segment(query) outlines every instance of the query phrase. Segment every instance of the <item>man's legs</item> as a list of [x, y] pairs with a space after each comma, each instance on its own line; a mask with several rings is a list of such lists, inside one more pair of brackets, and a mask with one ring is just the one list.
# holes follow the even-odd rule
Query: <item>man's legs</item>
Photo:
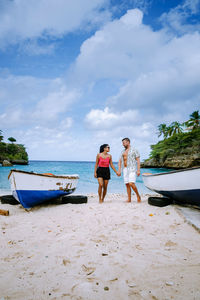
[[126, 202], [131, 202], [131, 188], [129, 184], [129, 173], [127, 168], [125, 167], [123, 171], [124, 182], [126, 186], [127, 191], [128, 199]]
[[128, 196], [128, 200], [125, 202], [131, 202], [131, 188], [129, 184], [130, 183], [126, 183], [127, 192]]
[[132, 188], [136, 194], [137, 198], [137, 201], [138, 203], [141, 202], [141, 198], [139, 194], [138, 190], [135, 184], [136, 183], [130, 182], [129, 184], [130, 188], [131, 186]]

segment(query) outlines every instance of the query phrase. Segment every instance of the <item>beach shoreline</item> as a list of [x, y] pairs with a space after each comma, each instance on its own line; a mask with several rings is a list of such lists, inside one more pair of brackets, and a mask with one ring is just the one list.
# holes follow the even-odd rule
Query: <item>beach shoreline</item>
[[29, 212], [25, 211], [21, 205], [13, 206], [6, 204], [0, 204], [0, 208], [9, 210], [10, 216], [0, 216], [1, 231], [0, 244], [0, 285], [1, 297], [6, 300], [12, 299], [45, 299], [130, 299], [200, 299], [200, 274], [199, 251], [200, 235], [194, 228], [187, 223], [173, 205], [160, 208], [148, 205], [148, 195], [142, 195], [142, 203], [137, 203], [134, 195], [132, 203], [125, 203], [127, 194], [108, 194], [103, 204], [99, 204], [97, 194], [91, 193], [88, 197], [88, 204], [43, 205], [32, 208]]

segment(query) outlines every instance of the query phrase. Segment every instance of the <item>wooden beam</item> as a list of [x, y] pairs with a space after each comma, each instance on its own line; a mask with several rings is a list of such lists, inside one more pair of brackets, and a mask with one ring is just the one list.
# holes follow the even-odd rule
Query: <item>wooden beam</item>
[[9, 215], [9, 211], [8, 210], [4, 210], [0, 209], [0, 215], [8, 216]]

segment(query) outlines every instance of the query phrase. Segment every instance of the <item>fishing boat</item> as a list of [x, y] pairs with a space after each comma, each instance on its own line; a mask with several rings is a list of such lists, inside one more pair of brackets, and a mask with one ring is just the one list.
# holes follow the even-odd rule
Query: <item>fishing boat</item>
[[148, 173], [144, 173], [142, 174], [144, 185], [151, 190], [176, 201], [183, 204], [188, 204], [200, 206], [200, 167], [191, 168], [161, 173], [152, 174]]
[[74, 192], [76, 188], [78, 182], [79, 176], [75, 174], [76, 175], [56, 175], [49, 173], [40, 174], [40, 173], [29, 172], [18, 170], [11, 170], [8, 177], [9, 181], [10, 181], [12, 193], [15, 199], [21, 203], [23, 207], [27, 209], [52, 199], [58, 198], [62, 196], [68, 195]]

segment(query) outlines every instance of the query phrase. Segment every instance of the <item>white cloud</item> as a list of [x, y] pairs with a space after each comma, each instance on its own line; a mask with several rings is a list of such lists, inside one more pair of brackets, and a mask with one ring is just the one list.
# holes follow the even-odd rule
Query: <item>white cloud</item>
[[142, 23], [143, 13], [139, 9], [136, 9], [132, 10], [128, 10], [126, 14], [121, 17], [120, 21], [126, 25], [127, 27], [131, 29], [131, 28], [135, 28], [139, 27]]
[[119, 20], [115, 20], [109, 23], [82, 44], [80, 54], [77, 59], [74, 68], [74, 77], [84, 81], [92, 81], [104, 79], [123, 80], [127, 80], [131, 78], [137, 78], [139, 73], [140, 74], [155, 68], [154, 59], [159, 53], [160, 49], [168, 38], [164, 33], [159, 32], [155, 32], [149, 27], [142, 24], [142, 12], [137, 9], [130, 10], [123, 16]]
[[1, 4], [0, 17], [1, 21], [0, 34], [0, 45], [5, 46], [8, 44], [17, 42], [21, 40], [32, 39], [49, 36], [57, 37], [81, 28], [87, 27], [88, 25], [93, 23], [98, 24], [103, 22], [110, 17], [109, 13], [101, 8], [102, 8], [108, 0], [92, 0], [94, 1], [86, 0], [85, 1], [79, 0], [50, 0], [14, 0], [12, 1], [6, 1]]
[[33, 114], [33, 118], [37, 120], [40, 120], [40, 122], [51, 122], [58, 119], [59, 114], [65, 113], [73, 103], [77, 101], [80, 96], [79, 92], [77, 91], [70, 90], [70, 91], [64, 86], [62, 86], [59, 90], [48, 94], [45, 98], [41, 99], [37, 104], [37, 105]]
[[[112, 153], [115, 159], [118, 157], [121, 144], [121, 138], [128, 136], [141, 152], [144, 159], [149, 153], [149, 145], [157, 142], [156, 129], [159, 124], [164, 122], [185, 121], [191, 112], [199, 108], [200, 98], [200, 33], [190, 31], [186, 34], [176, 36], [164, 28], [158, 32], [142, 23], [142, 12], [137, 9], [128, 11], [122, 18], [108, 23], [83, 43], [80, 53], [75, 63], [71, 68], [68, 77], [69, 82], [78, 87], [73, 89], [65, 83], [63, 79], [38, 79], [31, 77], [15, 76], [9, 75], [0, 78], [0, 118], [2, 131], [10, 127], [9, 136], [13, 135], [18, 140], [28, 146], [30, 157], [36, 159], [51, 159], [56, 156], [56, 159], [89, 159], [94, 158], [100, 144], [107, 142], [112, 146]], [[38, 17], [39, 22], [38, 28], [33, 26], [33, 32], [28, 29], [24, 32], [17, 24], [13, 37], [21, 39], [30, 39], [47, 34], [63, 34], [71, 30], [62, 23], [51, 31], [49, 23]], [[33, 42], [29, 52], [40, 52], [39, 44]], [[41, 1], [42, 9], [47, 1]], [[15, 16], [17, 10], [13, 11], [10, 16]], [[25, 1], [20, 1], [26, 6]], [[17, 6], [19, 1], [14, 1]]]
[[[200, 31], [200, 27], [198, 15], [197, 18], [195, 18], [198, 14], [200, 10], [200, 1], [198, 0], [185, 0], [180, 4], [174, 8], [173, 8], [168, 12], [163, 13], [160, 18], [161, 23], [162, 23], [166, 30], [167, 30], [178, 33], [178, 34], [182, 34], [195, 31], [196, 30]], [[187, 22], [189, 18], [193, 18], [193, 22]]]
[[14, 126], [21, 126], [19, 125], [23, 124], [23, 114], [21, 110], [19, 109], [17, 109], [12, 111], [6, 112], [5, 112], [2, 114], [0, 114], [0, 119], [1, 129], [8, 128], [12, 128]]
[[113, 6], [111, 8], [114, 13], [123, 13], [121, 12], [126, 11], [131, 8], [135, 8], [139, 9], [143, 12], [146, 13], [148, 13], [148, 10], [151, 5], [153, 1], [154, 0], [126, 0], [119, 2], [114, 2], [114, 0], [112, 4]]
[[[76, 61], [74, 68], [74, 77], [78, 77], [84, 84], [93, 82], [93, 87], [94, 93], [98, 82], [109, 80], [110, 84], [118, 82], [119, 90], [108, 97], [105, 103], [105, 108], [97, 109], [91, 109], [86, 115], [85, 121], [93, 136], [94, 140], [100, 144], [106, 142], [115, 144], [115, 140], [119, 143], [120, 137], [130, 136], [141, 149], [144, 158], [148, 156], [150, 149], [149, 145], [157, 142], [157, 126], [164, 122], [169, 123], [175, 120], [181, 122], [186, 120], [193, 111], [199, 109], [200, 97], [200, 34], [197, 32], [192, 32], [179, 36], [168, 34], [166, 30], [154, 31], [149, 27], [142, 24], [142, 13], [137, 10], [131, 10], [119, 20], [115, 20], [106, 25], [89, 39], [83, 43], [80, 54]], [[136, 117], [131, 119], [131, 112], [137, 112]], [[94, 100], [93, 107], [97, 104]]]
[[86, 116], [85, 120], [87, 124], [90, 129], [101, 130], [106, 129], [106, 128], [110, 129], [117, 126], [124, 126], [130, 123], [134, 123], [138, 121], [138, 112], [135, 110], [129, 110], [122, 113], [117, 113], [111, 112], [111, 110], [107, 107], [106, 106], [104, 110], [96, 109], [92, 109]]
[[40, 45], [36, 39], [31, 39], [33, 40], [27, 40], [21, 43], [20, 42], [19, 51], [22, 53], [26, 53], [26, 54], [35, 56], [36, 55], [50, 55], [54, 53], [56, 47], [55, 43], [53, 43], [46, 45]]
[[107, 107], [103, 110], [97, 109], [92, 109], [86, 116], [85, 121], [88, 127], [92, 131], [91, 133], [93, 137], [92, 140], [95, 141], [96, 149], [98, 149], [98, 145], [105, 143], [109, 143], [111, 146], [111, 152], [115, 160], [119, 159], [118, 158], [121, 147], [121, 142], [122, 138], [126, 137], [130, 138], [135, 147], [140, 148], [142, 158], [147, 157], [150, 151], [150, 144], [156, 141], [156, 128], [151, 122], [147, 122], [143, 116], [142, 112], [135, 110], [130, 109], [126, 111], [119, 112], [115, 112]]
[[1, 90], [0, 101], [0, 108], [3, 112], [0, 116], [2, 129], [15, 127], [24, 124], [29, 127], [37, 123], [37, 125], [45, 125], [49, 127], [55, 126], [56, 122], [63, 120], [67, 120], [68, 125], [71, 119], [66, 119], [66, 115], [74, 104], [80, 97], [80, 91], [68, 88], [62, 79], [38, 79], [33, 77], [8, 75], [6, 78], [0, 78], [0, 86]]
[[68, 118], [63, 119], [60, 124], [60, 126], [59, 126], [61, 130], [66, 130], [72, 127], [73, 123], [73, 119], [70, 117], [66, 117]]
[[141, 114], [141, 122], [134, 123], [133, 121], [126, 122], [126, 118], [124, 124], [120, 123], [116, 123], [115, 126], [112, 125], [105, 127], [101, 124], [95, 131], [95, 127], [91, 128], [94, 130], [91, 132], [92, 136], [91, 140], [93, 147], [93, 152], [92, 157], [95, 157], [95, 148], [97, 153], [99, 148], [100, 144], [108, 143], [111, 147], [111, 153], [115, 161], [117, 161], [119, 157], [119, 154], [122, 149], [122, 138], [129, 137], [131, 141], [131, 144], [138, 148], [141, 154], [141, 159], [147, 158], [150, 152], [150, 145], [157, 142], [156, 127], [149, 122], [145, 122]]
[[142, 110], [147, 122], [152, 120], [152, 113], [155, 121], [159, 120], [157, 116], [171, 114], [176, 107], [180, 106], [180, 113], [178, 117], [186, 115], [187, 109], [196, 109], [200, 99], [200, 56], [199, 52], [200, 46], [200, 34], [197, 32], [191, 33], [178, 37], [169, 35], [163, 30], [155, 32], [149, 27], [142, 24], [142, 14], [140, 10], [135, 9], [127, 12], [121, 19], [111, 22], [98, 31], [89, 39], [83, 43], [79, 57], [77, 59], [75, 67], [75, 77], [80, 76], [84, 82], [92, 82], [95, 90], [95, 85], [98, 81], [108, 79], [111, 83], [122, 80], [121, 86], [118, 92], [108, 98], [106, 106], [113, 111]]
[[200, 35], [196, 33], [191, 35], [187, 35], [180, 38], [174, 38], [164, 46], [160, 47], [160, 54], [152, 58], [151, 62], [154, 63], [154, 68], [150, 73], [148, 69], [144, 74], [138, 74], [138, 78], [129, 81], [121, 87], [120, 92], [116, 95], [110, 98], [108, 102], [110, 106], [123, 109], [132, 108], [140, 109], [144, 108], [145, 110], [150, 108], [163, 114], [166, 110], [170, 111], [175, 106], [185, 104], [184, 110], [187, 106], [187, 102], [193, 101], [193, 106], [198, 105], [200, 98], [200, 55], [198, 49], [200, 49]]
[[0, 100], [0, 128], [3, 133], [5, 142], [9, 136], [15, 137], [18, 143], [24, 144], [27, 148], [30, 159], [57, 159], [64, 160], [70, 159], [69, 155], [75, 155], [71, 149], [70, 145], [76, 136], [73, 132], [74, 116], [71, 112], [76, 102], [81, 95], [79, 91], [67, 87], [64, 81], [60, 78], [52, 79], [38, 79], [33, 77], [21, 76], [16, 76], [8, 74], [7, 77], [0, 78], [0, 87], [1, 91]]

